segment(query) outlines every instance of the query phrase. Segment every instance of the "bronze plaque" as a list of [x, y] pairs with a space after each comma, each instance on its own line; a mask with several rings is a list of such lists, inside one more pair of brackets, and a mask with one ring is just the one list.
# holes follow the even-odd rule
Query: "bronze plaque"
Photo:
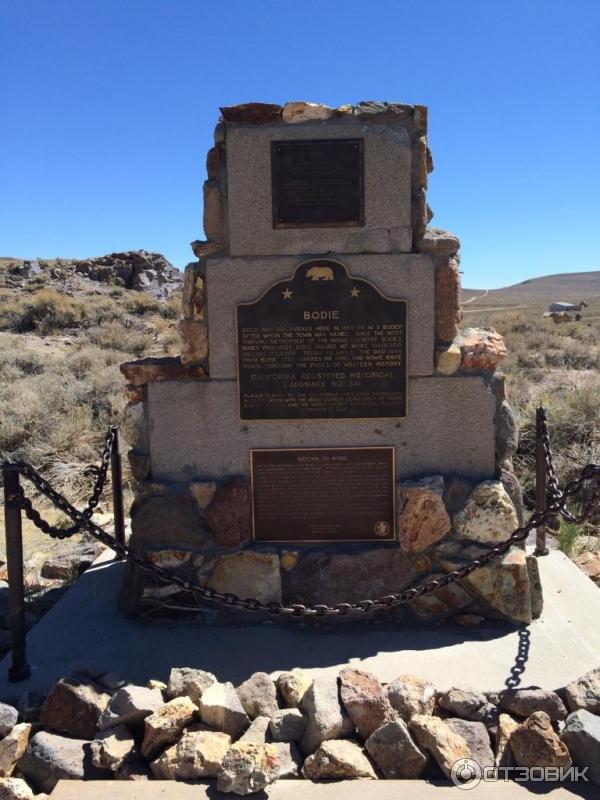
[[406, 413], [406, 301], [386, 298], [369, 281], [349, 276], [343, 264], [329, 258], [306, 261], [298, 267], [292, 279], [273, 285], [257, 302], [237, 305], [238, 367], [240, 415], [241, 419], [343, 419], [404, 417]]
[[362, 447], [356, 448], [251, 450], [251, 461], [254, 541], [266, 542], [366, 541], [389, 542], [395, 540], [395, 468], [394, 447]]
[[273, 222], [274, 228], [359, 226], [364, 225], [364, 186], [363, 143], [362, 139], [334, 139], [326, 140], [272, 141], [271, 157]]

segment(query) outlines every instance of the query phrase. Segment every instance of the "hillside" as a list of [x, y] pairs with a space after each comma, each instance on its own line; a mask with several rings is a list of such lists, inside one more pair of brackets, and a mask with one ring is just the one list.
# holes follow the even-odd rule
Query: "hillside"
[[529, 279], [514, 285], [488, 291], [467, 289], [463, 289], [463, 298], [465, 302], [481, 304], [485, 301], [485, 305], [514, 304], [528, 304], [538, 302], [549, 302], [553, 300], [573, 302], [587, 301], [591, 298], [600, 297], [600, 271], [589, 271], [591, 272], [565, 273]]

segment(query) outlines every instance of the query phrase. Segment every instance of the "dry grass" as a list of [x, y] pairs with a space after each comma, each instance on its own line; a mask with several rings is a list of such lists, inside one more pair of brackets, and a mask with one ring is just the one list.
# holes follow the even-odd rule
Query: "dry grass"
[[533, 485], [535, 430], [535, 408], [542, 403], [547, 409], [556, 467], [561, 484], [575, 477], [580, 467], [591, 462], [600, 464], [600, 298], [593, 298], [580, 321], [557, 324], [541, 315], [546, 307], [540, 304], [518, 310], [488, 311], [470, 305], [462, 325], [493, 327], [506, 337], [509, 353], [502, 368], [507, 377], [508, 398], [519, 421], [521, 443], [514, 463], [531, 505]]
[[[97, 462], [108, 426], [118, 421], [125, 404], [124, 383], [118, 364], [136, 357], [171, 354], [180, 350], [174, 319], [179, 311], [180, 295], [163, 302], [145, 294], [112, 287], [104, 291], [80, 292], [73, 296], [54, 288], [35, 289], [31, 291], [0, 290], [0, 458], [21, 459], [32, 463], [75, 503], [87, 501], [93, 479], [85, 468]], [[129, 481], [128, 466], [124, 458], [125, 481]]]

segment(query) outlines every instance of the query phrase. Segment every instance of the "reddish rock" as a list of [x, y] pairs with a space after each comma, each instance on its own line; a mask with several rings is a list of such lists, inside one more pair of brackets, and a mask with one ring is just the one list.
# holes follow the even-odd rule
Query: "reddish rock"
[[161, 496], [146, 496], [137, 500], [132, 509], [132, 537], [130, 545], [138, 552], [150, 546], [167, 548], [171, 550], [182, 549], [191, 549], [207, 543], [208, 535], [204, 528], [197, 504], [193, 497], [189, 496], [169, 494]]
[[408, 486], [403, 490], [405, 501], [404, 506], [398, 518], [398, 527], [402, 550], [409, 552], [421, 552], [445, 536], [451, 529], [451, 523], [442, 498], [437, 492], [430, 488], [423, 486]]
[[92, 739], [96, 731], [101, 714], [106, 708], [110, 699], [110, 695], [99, 692], [91, 685], [70, 680], [62, 679], [55, 685], [43, 704], [40, 716], [40, 722], [46, 728], [68, 734], [74, 737], [84, 739]]
[[251, 497], [249, 487], [240, 481], [233, 481], [218, 488], [212, 501], [205, 514], [205, 520], [219, 545], [226, 547], [238, 547], [250, 540], [252, 533], [251, 506]]
[[208, 356], [208, 334], [206, 325], [203, 321], [192, 319], [182, 319], [178, 325], [178, 331], [182, 341], [181, 362], [186, 365], [199, 363], [205, 361]]
[[524, 723], [514, 730], [510, 737], [510, 746], [518, 766], [527, 767], [570, 767], [572, 763], [568, 749], [554, 730], [550, 719], [546, 713], [541, 710], [532, 714]]
[[230, 107], [221, 107], [220, 110], [223, 118], [226, 122], [258, 124], [276, 122], [281, 120], [282, 108], [279, 104], [256, 103], [246, 103], [237, 105]]
[[365, 740], [380, 727], [386, 723], [395, 719], [397, 715], [391, 705], [381, 684], [372, 674], [353, 668], [345, 668], [340, 673], [340, 694], [343, 705], [361, 737]]
[[127, 397], [129, 403], [134, 404], [143, 402], [145, 398], [145, 390], [144, 386], [137, 386], [133, 384], [127, 384], [125, 388]]
[[437, 268], [435, 276], [435, 328], [437, 340], [441, 342], [450, 342], [456, 337], [462, 317], [460, 302], [460, 277], [458, 263], [455, 258], [450, 258]]
[[397, 592], [411, 584], [419, 576], [419, 569], [414, 559], [399, 548], [387, 549], [387, 548], [359, 553], [341, 554], [322, 552], [314, 552], [301, 559], [298, 564], [288, 575], [288, 586], [289, 594], [295, 601], [312, 604], [323, 603], [331, 605], [342, 602], [357, 602], [364, 599], [378, 597]]
[[462, 368], [469, 369], [481, 369], [494, 370], [507, 354], [505, 339], [493, 329], [481, 328], [467, 328], [462, 330], [456, 338], [456, 342], [461, 347], [462, 357]]
[[169, 357], [163, 358], [146, 358], [124, 363], [120, 365], [120, 369], [123, 374], [131, 385], [139, 387], [151, 382], [182, 380], [186, 377], [186, 369], [179, 358]]

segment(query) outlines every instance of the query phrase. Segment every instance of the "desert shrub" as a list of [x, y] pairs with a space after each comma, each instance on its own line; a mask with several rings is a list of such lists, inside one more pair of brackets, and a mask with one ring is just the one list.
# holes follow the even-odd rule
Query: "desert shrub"
[[165, 319], [173, 320], [181, 317], [182, 309], [182, 302], [181, 293], [176, 293], [162, 303], [159, 312]]
[[163, 301], [142, 292], [136, 292], [132, 291], [127, 294], [125, 302], [126, 309], [131, 313], [137, 315], [145, 315], [159, 312]]
[[85, 302], [79, 299], [70, 297], [53, 289], [47, 288], [38, 291], [30, 297], [22, 298], [3, 304], [0, 308], [0, 329], [13, 331], [19, 333], [35, 331], [43, 335], [64, 329], [78, 327], [84, 324], [88, 318], [88, 310]]
[[113, 320], [108, 324], [91, 328], [88, 332], [88, 339], [99, 347], [134, 354], [143, 354], [154, 346], [154, 335], [147, 330], [138, 330], [117, 320]]

